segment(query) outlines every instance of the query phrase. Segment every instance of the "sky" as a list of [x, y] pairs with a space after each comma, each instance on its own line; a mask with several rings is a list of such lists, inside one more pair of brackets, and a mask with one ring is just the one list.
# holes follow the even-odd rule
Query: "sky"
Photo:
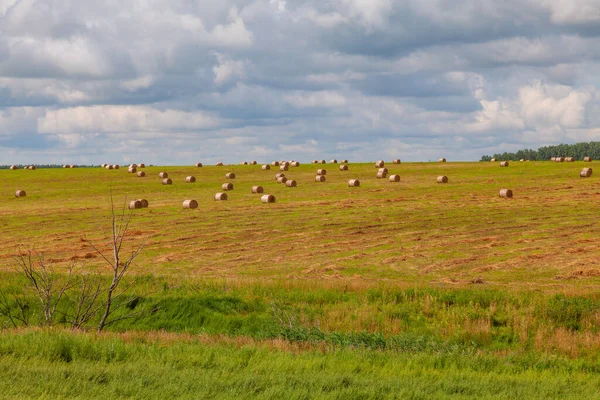
[[337, 159], [364, 161], [399, 158], [405, 161], [426, 161], [446, 157], [448, 161], [477, 160], [483, 155], [554, 144], [600, 139], [600, 0], [146, 0], [0, 0], [0, 164], [67, 163], [88, 164], [141, 162], [166, 165], [251, 161]]

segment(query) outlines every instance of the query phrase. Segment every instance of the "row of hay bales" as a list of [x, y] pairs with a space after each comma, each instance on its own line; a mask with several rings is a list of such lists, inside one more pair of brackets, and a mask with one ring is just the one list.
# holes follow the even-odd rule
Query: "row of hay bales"
[[[376, 179], [386, 179], [389, 172], [385, 166], [385, 162], [382, 160], [377, 160], [374, 167], [379, 169], [376, 175]], [[395, 174], [391, 174], [388, 178], [390, 182], [394, 182], [395, 183], [400, 182], [401, 179], [399, 175]], [[448, 176], [437, 176], [437, 183], [448, 183]], [[392, 162], [395, 164], [400, 164], [401, 162], [398, 158]]]
[[[593, 172], [592, 168], [583, 168], [580, 172], [580, 177], [591, 177], [591, 176]], [[509, 162], [507, 161], [503, 161], [499, 163], [500, 167], [507, 167], [509, 166]], [[573, 161], [568, 161], [571, 162]]]
[[[228, 200], [228, 196], [225, 192], [234, 190], [234, 185], [230, 182], [222, 183], [221, 189], [223, 192], [216, 193], [213, 198], [216, 201], [224, 201]], [[193, 199], [186, 199], [183, 203], [183, 208], [190, 209], [194, 209], [198, 207], [198, 202]], [[159, 172], [159, 177], [163, 185], [171, 185], [172, 181], [168, 176], [168, 172]], [[264, 194], [261, 198], [261, 202], [266, 203], [271, 203], [275, 202], [275, 196], [268, 194]], [[264, 190], [262, 186], [253, 186], [251, 190], [252, 193], [258, 193], [263, 194]], [[187, 176], [185, 180], [186, 183], [195, 183], [197, 179], [193, 176]], [[225, 175], [226, 179], [235, 179], [236, 177], [235, 173], [230, 172]], [[287, 186], [296, 186], [295, 180], [290, 182]]]
[[[551, 156], [550, 161], [559, 162], [557, 163], [564, 162], [574, 162], [577, 160], [573, 157], [552, 157]], [[583, 161], [587, 162], [591, 162], [592, 161], [591, 157], [584, 157]]]
[[[578, 161], [573, 157], [552, 157], [551, 156], [550, 161], [555, 162], [573, 162]], [[585, 157], [584, 157], [582, 161], [587, 162], [591, 162], [593, 161], [592, 157], [587, 156]], [[528, 162], [531, 160], [525, 159], [521, 159], [518, 161], [523, 162]], [[490, 162], [496, 162], [497, 160], [496, 158], [492, 158], [491, 157]]]

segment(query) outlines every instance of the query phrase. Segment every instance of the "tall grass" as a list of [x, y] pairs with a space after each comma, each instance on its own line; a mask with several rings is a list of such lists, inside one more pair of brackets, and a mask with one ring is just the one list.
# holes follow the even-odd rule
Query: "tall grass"
[[514, 398], [518, 397], [535, 399], [596, 397], [600, 381], [597, 364], [555, 357], [526, 354], [515, 354], [504, 357], [489, 355], [465, 355], [460, 352], [428, 353], [413, 354], [362, 349], [320, 350], [301, 350], [281, 349], [276, 342], [229, 342], [190, 336], [176, 338], [168, 334], [151, 336], [75, 334], [58, 331], [23, 331], [16, 333], [3, 333], [0, 343], [0, 390], [2, 396], [23, 398], [36, 397], [54, 398], [58, 397], [105, 398], [125, 397], [142, 398], [206, 398], [309, 399], [313, 398], [346, 399]]

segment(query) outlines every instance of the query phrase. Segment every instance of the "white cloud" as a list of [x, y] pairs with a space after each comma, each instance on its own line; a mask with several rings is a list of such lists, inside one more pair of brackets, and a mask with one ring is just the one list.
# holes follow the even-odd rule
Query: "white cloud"
[[74, 107], [47, 111], [45, 115], [37, 120], [39, 133], [64, 134], [95, 133], [161, 132], [169, 132], [181, 130], [202, 130], [218, 126], [219, 120], [211, 115], [201, 112], [187, 112], [176, 110], [160, 110], [147, 106], [92, 106], [90, 107]]
[[543, 3], [551, 13], [551, 20], [556, 23], [565, 25], [572, 24], [583, 24], [600, 22], [600, 2], [597, 0], [545, 0]]
[[154, 81], [152, 75], [146, 75], [135, 79], [122, 81], [120, 85], [124, 90], [132, 92], [150, 87]]
[[388, 17], [393, 5], [392, 0], [337, 0], [349, 17], [357, 19], [363, 25], [370, 30], [374, 28], [383, 28], [386, 23], [387, 25]]
[[302, 108], [316, 108], [320, 107], [333, 108], [338, 108], [346, 105], [346, 100], [344, 96], [338, 93], [330, 91], [323, 91], [319, 92], [296, 93], [284, 96], [284, 99], [287, 103], [295, 107]]
[[238, 61], [229, 59], [222, 54], [216, 53], [219, 64], [213, 67], [214, 79], [215, 84], [219, 86], [229, 81], [233, 78], [240, 78], [244, 77], [246, 62], [244, 61]]
[[543, 84], [538, 81], [528, 86], [522, 87], [519, 91], [519, 99], [521, 106], [521, 113], [529, 126], [536, 126], [545, 127], [557, 125], [566, 128], [578, 128], [582, 127], [585, 121], [585, 114], [587, 103], [592, 99], [592, 93], [581, 90], [576, 90], [569, 86]]
[[233, 46], [240, 46], [244, 47], [253, 45], [253, 34], [247, 30], [243, 19], [239, 16], [236, 8], [232, 7], [229, 11], [228, 24], [224, 24], [218, 25], [213, 29], [212, 34], [213, 37], [219, 44]]

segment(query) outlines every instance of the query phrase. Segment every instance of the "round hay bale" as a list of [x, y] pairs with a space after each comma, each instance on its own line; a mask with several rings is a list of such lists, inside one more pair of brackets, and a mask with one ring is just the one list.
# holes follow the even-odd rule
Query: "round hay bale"
[[341, 161], [341, 163], [346, 164], [348, 164], [348, 160], [346, 159], [345, 159]]
[[288, 166], [290, 166], [290, 162], [286, 161], [282, 161], [280, 164], [280, 166], [290, 167]]
[[110, 170], [114, 169], [113, 166], [114, 165], [106, 165], [104, 168], [108, 170]]
[[138, 199], [141, 203], [142, 204], [142, 208], [147, 208], [149, 205], [148, 200], [144, 199]]
[[285, 177], [285, 174], [281, 173], [277, 173], [276, 172], [275, 177], [276, 180], [280, 178], [281, 177]]
[[275, 198], [274, 196], [269, 194], [264, 194], [266, 195], [261, 196], [261, 202], [264, 203], [273, 203], [275, 202]]
[[385, 164], [386, 163], [382, 160], [378, 160], [377, 162], [376, 160], [375, 167], [378, 168], [383, 168]]
[[270, 164], [273, 166], [278, 166], [280, 165], [279, 161], [274, 161]]
[[556, 161], [556, 157], [552, 157], [551, 156], [550, 161], [554, 161], [552, 162]]
[[69, 168], [69, 165], [62, 165], [62, 168]]
[[401, 164], [401, 160], [399, 159], [394, 159], [393, 162], [393, 164]]
[[261, 166], [262, 170], [270, 170], [270, 165], [266, 164]]
[[563, 157], [556, 157], [555, 160], [555, 162], [559, 162], [560, 163], [565, 161], [565, 158]]
[[447, 161], [446, 158], [441, 158], [437, 161], [440, 162], [446, 162]]
[[36, 170], [36, 166], [32, 165], [28, 168], [31, 170]]
[[248, 165], [248, 162], [244, 161], [239, 164], [241, 165]]
[[251, 192], [255, 194], [259, 194], [264, 192], [264, 190], [262, 186], [253, 186], [251, 190]]
[[493, 158], [489, 161], [492, 162], [496, 162], [496, 158]]
[[18, 170], [18, 166], [14, 165], [11, 165], [10, 168], [10, 170]]
[[142, 208], [142, 204], [141, 201], [137, 200], [133, 200], [129, 202], [129, 209], [138, 209]]
[[317, 171], [317, 175], [323, 175], [323, 176], [327, 174], [327, 171], [324, 169], [318, 169]]
[[196, 178], [193, 176], [187, 176], [185, 180], [186, 183], [194, 183], [196, 182]]
[[223, 183], [222, 186], [222, 190], [227, 191], [233, 190], [234, 189], [234, 185], [231, 183]]
[[509, 162], [507, 161], [503, 161], [499, 163], [500, 167], [507, 167], [509, 166]]
[[108, 165], [105, 163], [101, 165], [101, 168], [104, 168]]
[[348, 165], [344, 164], [343, 164], [339, 166], [339, 170], [342, 171], [348, 171]]
[[294, 162], [290, 163], [290, 166], [295, 167], [299, 167], [300, 165], [300, 163], [296, 161], [292, 161]]
[[197, 167], [203, 167], [203, 164], [200, 162], [199, 162], [194, 165]]
[[280, 176], [282, 177], [277, 178], [277, 183], [280, 183], [285, 184], [287, 182], [287, 178], [284, 176]]
[[580, 173], [580, 177], [582, 177], [586, 178], [591, 176], [593, 171], [592, 172], [592, 168], [583, 168]]
[[336, 164], [338, 163], [337, 159], [333, 159], [330, 161], [331, 162], [329, 163]]
[[318, 175], [316, 176], [315, 177], [315, 182], [325, 182], [325, 175]]
[[137, 168], [135, 167], [129, 167], [128, 169], [128, 173], [135, 173], [137, 172]]
[[145, 177], [146, 175], [144, 171], [138, 171], [136, 174], [137, 177]]
[[311, 163], [313, 164], [317, 164], [320, 162], [317, 160], [312, 160]]
[[280, 171], [288, 171], [289, 169], [289, 167], [287, 165], [283, 164], [284, 165], [280, 165]]
[[253, 162], [252, 160], [250, 164], [253, 165], [257, 165], [257, 161], [253, 160]]
[[348, 181], [348, 186], [351, 187], [356, 187], [360, 186], [360, 181], [357, 179], [352, 179]]
[[226, 193], [216, 193], [214, 197], [214, 200], [219, 201], [223, 201], [228, 199], [228, 197]]
[[508, 189], [501, 189], [499, 193], [499, 197], [504, 198], [511, 198], [513, 197], [513, 193], [512, 190]]
[[24, 197], [26, 196], [26, 192], [23, 190], [16, 190], [15, 195], [15, 197]]
[[565, 162], [575, 162], [575, 158], [573, 157], [566, 157], [565, 160]]
[[113, 169], [117, 170], [121, 168], [120, 167], [118, 164], [114, 164], [113, 167]]
[[387, 174], [388, 173], [389, 173], [388, 169], [386, 168], [381, 168], [377, 171], [379, 172], [383, 172]]
[[170, 178], [166, 178], [162, 180], [162, 184], [165, 185], [172, 185], [172, 180]]
[[133, 163], [134, 164], [130, 164], [129, 167], [130, 168], [137, 168], [138, 167], [137, 164]]
[[217, 161], [216, 166], [223, 166], [223, 163], [222, 162], [218, 162]]
[[297, 187], [297, 182], [294, 180], [287, 180], [285, 183], [286, 186], [289, 187]]
[[184, 200], [182, 205], [184, 209], [194, 209], [198, 208], [198, 203], [197, 201], [193, 199], [188, 199], [190, 200]]
[[322, 164], [326, 164], [326, 161], [324, 160], [320, 160], [319, 163]]
[[387, 176], [387, 172], [381, 171], [379, 171], [376, 176], [379, 179], [385, 179]]
[[145, 164], [144, 163], [140, 163], [138, 166], [138, 168], [145, 168]]
[[168, 173], [166, 172], [159, 172], [159, 174], [158, 174], [160, 178], [168, 178]]
[[438, 176], [437, 179], [437, 183], [448, 183], [448, 177], [446, 176]]
[[583, 161], [586, 162], [592, 162], [592, 158], [588, 156], [587, 156], [585, 157], [584, 157]]
[[76, 165], [70, 165], [70, 168], [78, 168], [78, 166]]
[[229, 172], [231, 173], [228, 173], [224, 176], [228, 179], [234, 179], [236, 178], [235, 173]]
[[394, 174], [389, 176], [389, 181], [392, 182], [400, 182], [400, 177], [401, 176], [397, 175]]

